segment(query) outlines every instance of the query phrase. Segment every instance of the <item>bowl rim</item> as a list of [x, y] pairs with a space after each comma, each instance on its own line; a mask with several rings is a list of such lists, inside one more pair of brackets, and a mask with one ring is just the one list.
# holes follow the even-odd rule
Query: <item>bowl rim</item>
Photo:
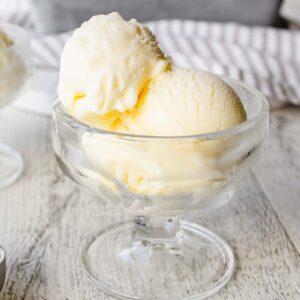
[[111, 131], [94, 127], [82, 122], [74, 117], [67, 113], [62, 103], [57, 96], [54, 102], [52, 115], [64, 122], [64, 124], [76, 129], [80, 129], [88, 132], [92, 134], [98, 134], [118, 138], [122, 138], [136, 140], [200, 140], [214, 140], [239, 134], [254, 127], [262, 120], [268, 117], [269, 109], [268, 101], [262, 93], [255, 88], [241, 81], [233, 79], [227, 76], [219, 75], [210, 72], [206, 72], [214, 75], [227, 82], [231, 82], [240, 86], [252, 93], [259, 102], [260, 106], [253, 117], [233, 127], [226, 129], [214, 132], [203, 133], [199, 134], [173, 136], [138, 135], [134, 134]]
[[[7, 22], [0, 22], [0, 31], [2, 31], [6, 34], [7, 34], [9, 38], [11, 38], [14, 44], [8, 47], [1, 49], [0, 48], [0, 52], [8, 52], [13, 51], [20, 46], [20, 44], [26, 43], [29, 42], [29, 35], [27, 30], [26, 30], [22, 27], [16, 24], [11, 23]], [[12, 37], [5, 29], [7, 29], [5, 28], [15, 30], [20, 36], [16, 40], [13, 35]]]

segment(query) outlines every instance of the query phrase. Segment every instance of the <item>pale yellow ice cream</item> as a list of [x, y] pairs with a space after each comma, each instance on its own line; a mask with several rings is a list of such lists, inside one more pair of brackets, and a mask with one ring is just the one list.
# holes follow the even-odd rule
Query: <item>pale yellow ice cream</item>
[[8, 36], [6, 33], [0, 30], [0, 71], [2, 70], [10, 63], [9, 59], [10, 59], [9, 51], [6, 51], [14, 44], [13, 42]]
[[153, 78], [170, 68], [170, 61], [162, 52], [157, 44], [155, 37], [148, 28], [139, 24], [136, 20], [126, 21], [117, 13], [112, 13], [108, 15], [97, 15], [81, 25], [67, 42], [62, 53], [60, 71], [60, 77], [58, 91], [59, 96], [65, 107], [69, 109], [71, 113], [79, 118], [87, 113], [102, 115], [112, 111], [123, 112], [134, 107], [141, 92]]
[[[124, 141], [120, 142], [109, 137], [83, 135], [84, 150], [92, 164], [99, 170], [108, 170], [109, 175], [127, 186], [130, 191], [150, 195], [168, 195], [178, 193], [192, 192], [197, 189], [205, 193], [221, 184], [225, 181], [222, 168], [215, 158], [228, 147], [227, 140], [217, 141], [202, 141], [194, 140], [181, 141], [169, 139], [153, 141], [149, 143]], [[244, 109], [237, 94], [222, 80], [208, 73], [178, 68], [162, 74], [152, 81], [144, 91], [135, 109], [119, 115], [120, 118], [116, 130], [139, 135], [166, 136], [182, 136], [213, 132], [232, 127], [244, 121], [246, 117]], [[102, 127], [103, 123], [103, 117], [90, 119], [94, 126]], [[113, 130], [109, 126], [105, 129]]]
[[145, 90], [136, 109], [124, 116], [122, 120], [127, 131], [134, 134], [139, 134], [159, 136], [169, 136], [192, 135], [220, 131], [232, 127], [246, 120], [245, 111], [241, 102], [235, 91], [222, 80], [215, 76], [209, 73], [179, 68], [175, 68], [172, 71], [163, 73], [151, 82]]
[[[106, 16], [97, 16], [81, 26], [66, 44], [61, 61], [61, 72], [59, 88], [59, 97], [68, 112], [90, 126], [115, 132], [120, 132], [138, 135], [165, 136], [185, 136], [218, 131], [232, 127], [246, 120], [245, 110], [238, 96], [232, 88], [219, 78], [208, 73], [179, 68], [171, 64], [161, 51], [149, 30], [134, 21], [126, 22], [117, 13]], [[82, 134], [83, 155], [97, 175], [98, 184], [117, 192], [118, 188], [113, 182], [118, 182], [131, 192], [147, 195], [170, 195], [196, 192], [204, 197], [224, 184], [227, 170], [233, 166], [224, 162], [223, 167], [216, 161], [222, 151], [228, 147], [228, 140], [219, 141], [162, 139], [148, 141], [127, 139], [98, 134]]]
[[14, 44], [13, 42], [8, 35], [4, 32], [0, 30], [0, 49], [4, 49], [10, 47]]
[[[102, 184], [106, 185], [107, 182], [112, 182], [115, 180], [124, 185], [129, 191], [149, 195], [170, 195], [178, 193], [188, 193], [214, 186], [216, 186], [225, 179], [221, 171], [216, 168], [215, 163], [215, 157], [208, 154], [206, 148], [211, 146], [211, 142], [179, 141], [166, 140], [162, 141], [158, 140], [147, 143], [143, 142], [126, 140], [121, 141], [107, 136], [84, 134], [82, 140], [84, 154], [94, 169], [104, 176]], [[213, 145], [214, 151], [218, 145]]]

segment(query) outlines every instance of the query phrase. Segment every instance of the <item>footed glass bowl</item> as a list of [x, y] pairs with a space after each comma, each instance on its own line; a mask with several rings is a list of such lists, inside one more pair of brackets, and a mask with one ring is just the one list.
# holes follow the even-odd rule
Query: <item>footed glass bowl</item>
[[[16, 99], [24, 90], [28, 83], [32, 72], [32, 63], [29, 38], [25, 30], [18, 26], [7, 23], [0, 23], [0, 31], [2, 31], [15, 43], [11, 46], [6, 48], [0, 48], [0, 109], [6, 106]], [[0, 188], [4, 188], [14, 182], [21, 174], [23, 170], [23, 159], [19, 153], [8, 145], [0, 143]]]
[[139, 136], [105, 131], [90, 127], [68, 115], [58, 99], [53, 108], [53, 146], [57, 160], [61, 168], [70, 178], [92, 190], [104, 199], [111, 201], [134, 216], [133, 221], [116, 224], [102, 230], [96, 238], [87, 246], [82, 255], [83, 266], [90, 280], [96, 287], [110, 295], [120, 299], [166, 300], [203, 299], [215, 293], [229, 281], [234, 269], [234, 255], [228, 244], [214, 233], [196, 224], [180, 221], [180, 215], [189, 211], [210, 209], [223, 205], [232, 198], [241, 179], [260, 156], [268, 129], [268, 103], [264, 96], [254, 89], [244, 84], [221, 76], [240, 96], [247, 113], [247, 121], [233, 128], [213, 133], [185, 136], [158, 137], [154, 136]]

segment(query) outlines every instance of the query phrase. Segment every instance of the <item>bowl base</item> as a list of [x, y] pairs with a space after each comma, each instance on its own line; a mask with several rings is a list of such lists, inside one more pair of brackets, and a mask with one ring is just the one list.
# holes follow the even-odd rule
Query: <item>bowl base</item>
[[234, 255], [228, 244], [214, 233], [196, 224], [181, 221], [181, 228], [175, 239], [161, 240], [157, 238], [150, 241], [141, 239], [135, 235], [135, 222], [124, 222], [106, 228], [87, 246], [82, 255], [82, 262], [89, 279], [97, 288], [111, 296], [119, 299], [172, 300], [204, 299], [219, 291], [229, 280], [234, 270]]
[[17, 180], [19, 178], [23, 171], [23, 160], [20, 154], [15, 150], [9, 146], [4, 144], [0, 143], [0, 189], [1, 189], [11, 184]]

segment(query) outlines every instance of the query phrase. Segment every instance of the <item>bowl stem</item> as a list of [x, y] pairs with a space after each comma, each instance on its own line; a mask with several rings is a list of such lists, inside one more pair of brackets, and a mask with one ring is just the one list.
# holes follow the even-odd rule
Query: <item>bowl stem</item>
[[175, 242], [180, 237], [181, 229], [181, 224], [179, 216], [148, 217], [142, 216], [138, 216], [134, 218], [134, 234], [136, 239], [145, 241], [146, 242]]

